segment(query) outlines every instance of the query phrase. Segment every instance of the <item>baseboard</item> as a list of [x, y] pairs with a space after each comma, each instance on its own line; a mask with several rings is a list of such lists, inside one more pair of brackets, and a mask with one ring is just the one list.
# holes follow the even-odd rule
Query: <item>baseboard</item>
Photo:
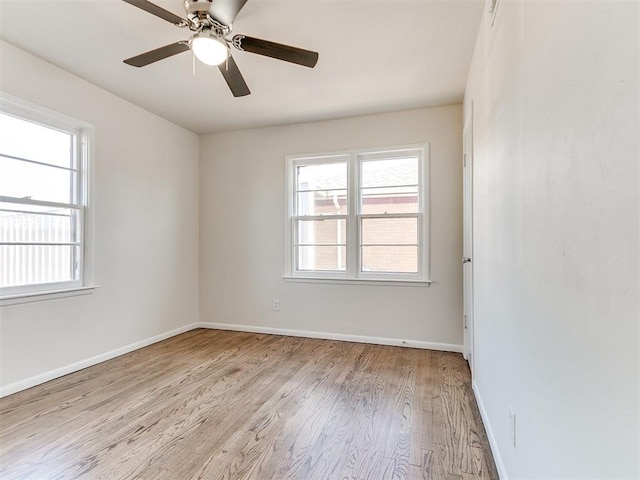
[[485, 429], [489, 442], [496, 467], [500, 480], [508, 480], [507, 474], [497, 444], [494, 433], [481, 397], [475, 379], [472, 383], [472, 388]]
[[198, 327], [203, 328], [269, 334], [310, 338], [344, 341], [359, 343], [364, 343], [405, 347], [462, 353], [464, 349], [462, 345], [427, 342], [394, 338], [377, 337], [314, 331], [301, 330], [277, 328], [248, 325], [205, 322], [199, 322]]
[[10, 395], [60, 377], [100, 363], [180, 334], [198, 328], [202, 328], [248, 332], [322, 339], [396, 346], [463, 353], [463, 345], [418, 341], [393, 338], [377, 337], [313, 331], [275, 328], [233, 324], [197, 322], [112, 350], [108, 352], [43, 373], [5, 386], [0, 388], [0, 398]]
[[97, 364], [155, 343], [199, 327], [197, 322], [127, 345], [90, 358], [25, 379], [0, 388], [0, 398], [7, 396], [43, 383]]

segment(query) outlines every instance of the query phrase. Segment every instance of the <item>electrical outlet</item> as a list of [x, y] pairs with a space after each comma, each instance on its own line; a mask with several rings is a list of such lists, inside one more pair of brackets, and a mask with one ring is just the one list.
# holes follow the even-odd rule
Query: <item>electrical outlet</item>
[[514, 448], [516, 447], [516, 415], [514, 411], [512, 406], [509, 406], [509, 436], [511, 443]]
[[272, 302], [272, 310], [275, 311], [280, 311], [280, 300], [278, 299], [274, 299]]

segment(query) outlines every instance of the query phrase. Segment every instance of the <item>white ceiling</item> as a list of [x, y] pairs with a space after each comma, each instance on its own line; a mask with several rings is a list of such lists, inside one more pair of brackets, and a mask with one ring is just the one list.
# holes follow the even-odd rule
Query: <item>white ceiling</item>
[[[450, 104], [461, 102], [472, 52], [483, 7], [483, 0], [249, 0], [234, 22], [233, 34], [240, 33], [320, 52], [318, 65], [312, 69], [245, 52], [233, 51], [234, 58], [252, 93], [248, 97], [234, 98], [217, 68], [196, 64], [196, 76], [192, 75], [192, 55], [187, 52], [141, 68], [135, 68], [122, 63], [123, 59], [189, 37], [189, 31], [177, 27], [120, 0], [0, 0], [0, 36], [5, 40], [80, 77], [196, 133], [205, 133]], [[157, 5], [185, 17], [181, 0], [154, 0]]]

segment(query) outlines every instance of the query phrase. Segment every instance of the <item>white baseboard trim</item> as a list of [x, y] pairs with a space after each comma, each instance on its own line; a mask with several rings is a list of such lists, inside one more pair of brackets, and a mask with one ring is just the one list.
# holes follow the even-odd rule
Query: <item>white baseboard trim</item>
[[405, 347], [462, 353], [464, 349], [462, 345], [427, 342], [389, 338], [300, 330], [233, 324], [202, 322], [196, 322], [104, 353], [87, 359], [12, 383], [0, 388], [0, 398], [4, 397], [97, 364], [197, 328], [202, 328], [237, 331], [322, 339]]
[[201, 322], [197, 325], [201, 328], [238, 331], [245, 332], [311, 338], [383, 345], [387, 345], [405, 347], [462, 353], [464, 349], [462, 345], [427, 342], [394, 338], [377, 337], [336, 333], [301, 330], [277, 328], [248, 325], [205, 322]]
[[161, 334], [106, 352], [102, 354], [49, 371], [5, 386], [0, 388], [0, 398], [7, 396], [43, 383], [97, 364], [158, 342], [191, 330], [198, 328], [198, 323], [196, 322]]
[[490, 422], [476, 383], [474, 379], [472, 382], [472, 388], [487, 435], [496, 467], [500, 480], [508, 480], [508, 477], [497, 444]]

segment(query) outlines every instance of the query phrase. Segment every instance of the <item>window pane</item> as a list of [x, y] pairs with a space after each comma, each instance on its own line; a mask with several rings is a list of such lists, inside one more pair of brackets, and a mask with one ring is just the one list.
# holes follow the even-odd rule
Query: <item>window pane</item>
[[4, 287], [78, 280], [79, 276], [77, 267], [79, 248], [72, 246], [32, 246], [0, 245], [0, 287]]
[[72, 243], [80, 241], [80, 215], [79, 210], [59, 208], [21, 205], [8, 203], [0, 203], [0, 242], [57, 243]]
[[40, 125], [5, 114], [0, 114], [0, 154], [8, 155], [31, 160], [69, 168], [73, 168], [72, 161], [72, 149], [73, 135]]
[[362, 236], [362, 244], [412, 244], [414, 245], [418, 243], [418, 223], [417, 218], [370, 218], [361, 220]]
[[361, 187], [391, 186], [400, 185], [415, 185], [419, 183], [418, 166], [418, 157], [411, 157], [407, 158], [378, 160], [369, 160], [361, 162]]
[[361, 213], [367, 214], [390, 213], [418, 213], [418, 186], [413, 187], [384, 187], [361, 189]]
[[347, 194], [346, 190], [324, 190], [322, 191], [316, 191], [300, 193], [297, 194], [297, 215], [326, 215], [347, 214]]
[[337, 163], [333, 163], [297, 166], [296, 190], [313, 190], [336, 189], [347, 189], [347, 166], [346, 162], [341, 162]]
[[414, 246], [363, 246], [362, 249], [362, 272], [395, 273], [418, 273], [418, 249]]
[[346, 219], [331, 219], [329, 220], [312, 220], [314, 221], [300, 220], [297, 221], [297, 244], [312, 244], [333, 245], [340, 244], [344, 245], [346, 242]]
[[27, 197], [36, 200], [64, 203], [73, 203], [71, 189], [74, 182], [75, 173], [71, 171], [22, 161], [0, 156], [0, 195], [20, 198]]
[[345, 271], [346, 267], [346, 247], [342, 246], [300, 246], [296, 248], [297, 271]]

